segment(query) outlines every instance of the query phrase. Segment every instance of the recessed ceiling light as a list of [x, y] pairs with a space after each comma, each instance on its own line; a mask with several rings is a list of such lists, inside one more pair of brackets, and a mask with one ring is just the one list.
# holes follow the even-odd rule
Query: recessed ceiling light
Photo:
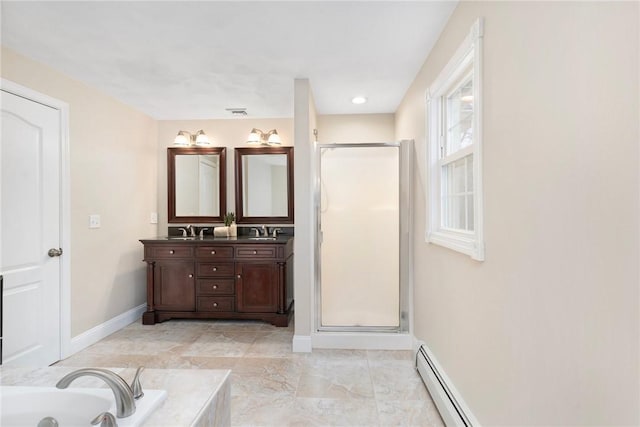
[[367, 102], [367, 98], [362, 96], [357, 96], [353, 98], [352, 98], [351, 102], [354, 104], [363, 104]]

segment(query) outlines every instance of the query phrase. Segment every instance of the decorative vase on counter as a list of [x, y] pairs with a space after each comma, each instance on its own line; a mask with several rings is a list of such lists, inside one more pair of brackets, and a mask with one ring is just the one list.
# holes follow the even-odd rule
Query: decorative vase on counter
[[235, 222], [234, 220], [228, 228], [228, 236], [231, 237], [237, 237], [237, 226]]

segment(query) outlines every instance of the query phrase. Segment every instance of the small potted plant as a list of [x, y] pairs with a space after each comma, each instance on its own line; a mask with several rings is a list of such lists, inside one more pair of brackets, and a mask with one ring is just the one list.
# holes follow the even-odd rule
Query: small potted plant
[[227, 212], [224, 216], [224, 223], [227, 227], [231, 225], [235, 220], [235, 214], [232, 212]]
[[237, 228], [235, 222], [235, 214], [232, 212], [227, 212], [224, 216], [224, 223], [227, 228], [228, 232], [228, 237], [237, 237]]

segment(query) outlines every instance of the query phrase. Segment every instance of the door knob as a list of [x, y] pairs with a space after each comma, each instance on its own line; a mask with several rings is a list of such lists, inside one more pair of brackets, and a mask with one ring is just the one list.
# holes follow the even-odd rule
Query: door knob
[[62, 255], [63, 251], [61, 248], [55, 249], [57, 248], [51, 248], [50, 250], [49, 248], [48, 255], [50, 257], [58, 257]]

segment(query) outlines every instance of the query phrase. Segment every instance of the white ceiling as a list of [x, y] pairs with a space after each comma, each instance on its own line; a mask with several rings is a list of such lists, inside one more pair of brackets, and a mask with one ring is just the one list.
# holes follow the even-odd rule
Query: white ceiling
[[[293, 78], [309, 78], [319, 114], [380, 113], [394, 112], [428, 54], [457, 3], [453, 1], [286, 1], [282, 2], [158, 1], [132, 1], [18, 2], [2, 0], [1, 4], [2, 44], [24, 55], [46, 64], [101, 90], [157, 119], [197, 119], [230, 118], [227, 107], [247, 107], [248, 117], [293, 117]], [[369, 101], [363, 105], [353, 105], [350, 101], [354, 95], [365, 95]]]

